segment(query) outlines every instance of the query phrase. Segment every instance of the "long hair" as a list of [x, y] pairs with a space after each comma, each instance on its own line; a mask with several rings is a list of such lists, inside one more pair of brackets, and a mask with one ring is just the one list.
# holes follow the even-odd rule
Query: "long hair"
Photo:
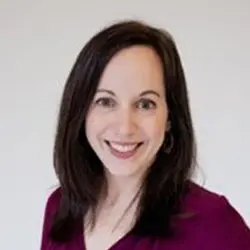
[[[51, 237], [57, 241], [66, 241], [72, 237], [75, 224], [83, 219], [88, 211], [95, 211], [102, 189], [107, 183], [102, 164], [88, 143], [85, 133], [85, 121], [88, 110], [97, 89], [101, 75], [112, 57], [121, 50], [136, 45], [149, 46], [157, 53], [161, 60], [163, 67], [167, 106], [169, 107], [169, 119], [171, 123], [171, 136], [173, 140], [171, 151], [167, 154], [161, 147], [154, 162], [146, 174], [141, 188], [142, 190], [137, 211], [136, 221], [131, 231], [137, 235], [147, 236], [166, 237], [171, 234], [171, 219], [179, 213], [181, 201], [187, 191], [189, 181], [195, 166], [196, 158], [195, 140], [189, 104], [188, 94], [185, 77], [181, 61], [174, 40], [168, 32], [140, 21], [128, 20], [111, 24], [110, 26], [104, 28], [92, 37], [83, 48], [79, 54], [66, 82], [61, 102], [54, 148], [54, 165], [61, 189], [61, 199], [50, 233]], [[166, 134], [165, 142], [169, 141], [168, 134]]]

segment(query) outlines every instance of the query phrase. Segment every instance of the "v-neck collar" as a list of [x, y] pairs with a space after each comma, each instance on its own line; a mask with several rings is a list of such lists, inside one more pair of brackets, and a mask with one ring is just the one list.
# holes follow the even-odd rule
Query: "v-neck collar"
[[[77, 242], [76, 240], [78, 247], [79, 245], [79, 250], [89, 250], [87, 249], [86, 249], [85, 236], [83, 222], [81, 222], [79, 226], [79, 228], [77, 236]], [[119, 239], [109, 248], [103, 250], [114, 250], [118, 249], [119, 246], [127, 241], [132, 235], [130, 230], [128, 233], [127, 233]]]

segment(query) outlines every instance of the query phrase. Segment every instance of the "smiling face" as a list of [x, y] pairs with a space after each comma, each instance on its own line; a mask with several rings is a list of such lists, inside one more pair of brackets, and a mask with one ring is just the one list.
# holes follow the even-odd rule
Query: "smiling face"
[[85, 126], [87, 139], [90, 145], [103, 164], [108, 173], [115, 176], [129, 176], [137, 174], [143, 174], [148, 167], [152, 164], [159, 149], [162, 145], [167, 127], [168, 112], [165, 93], [164, 79], [162, 65], [160, 59], [152, 48], [144, 46], [134, 46], [122, 50], [113, 57], [106, 67], [102, 75], [98, 88], [88, 112]]

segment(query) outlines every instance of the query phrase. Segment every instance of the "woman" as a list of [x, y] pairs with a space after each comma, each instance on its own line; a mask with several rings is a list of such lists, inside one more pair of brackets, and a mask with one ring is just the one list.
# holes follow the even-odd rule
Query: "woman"
[[80, 53], [66, 83], [62, 99], [54, 150], [54, 164], [60, 187], [54, 191], [48, 199], [45, 212], [41, 249], [46, 250], [126, 250], [131, 249], [142, 250], [185, 250], [189, 249], [228, 250], [250, 249], [250, 231], [243, 219], [229, 203], [225, 197], [209, 191], [190, 181], [195, 168], [196, 157], [194, 133], [190, 112], [186, 82], [180, 58], [174, 41], [167, 32], [137, 21], [124, 21], [112, 25], [102, 30], [87, 43]]

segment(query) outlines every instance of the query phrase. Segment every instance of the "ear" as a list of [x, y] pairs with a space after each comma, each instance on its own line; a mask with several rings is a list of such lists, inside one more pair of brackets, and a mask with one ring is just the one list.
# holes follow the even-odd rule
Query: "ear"
[[168, 120], [166, 124], [166, 127], [165, 132], [169, 132], [171, 128], [171, 121]]

